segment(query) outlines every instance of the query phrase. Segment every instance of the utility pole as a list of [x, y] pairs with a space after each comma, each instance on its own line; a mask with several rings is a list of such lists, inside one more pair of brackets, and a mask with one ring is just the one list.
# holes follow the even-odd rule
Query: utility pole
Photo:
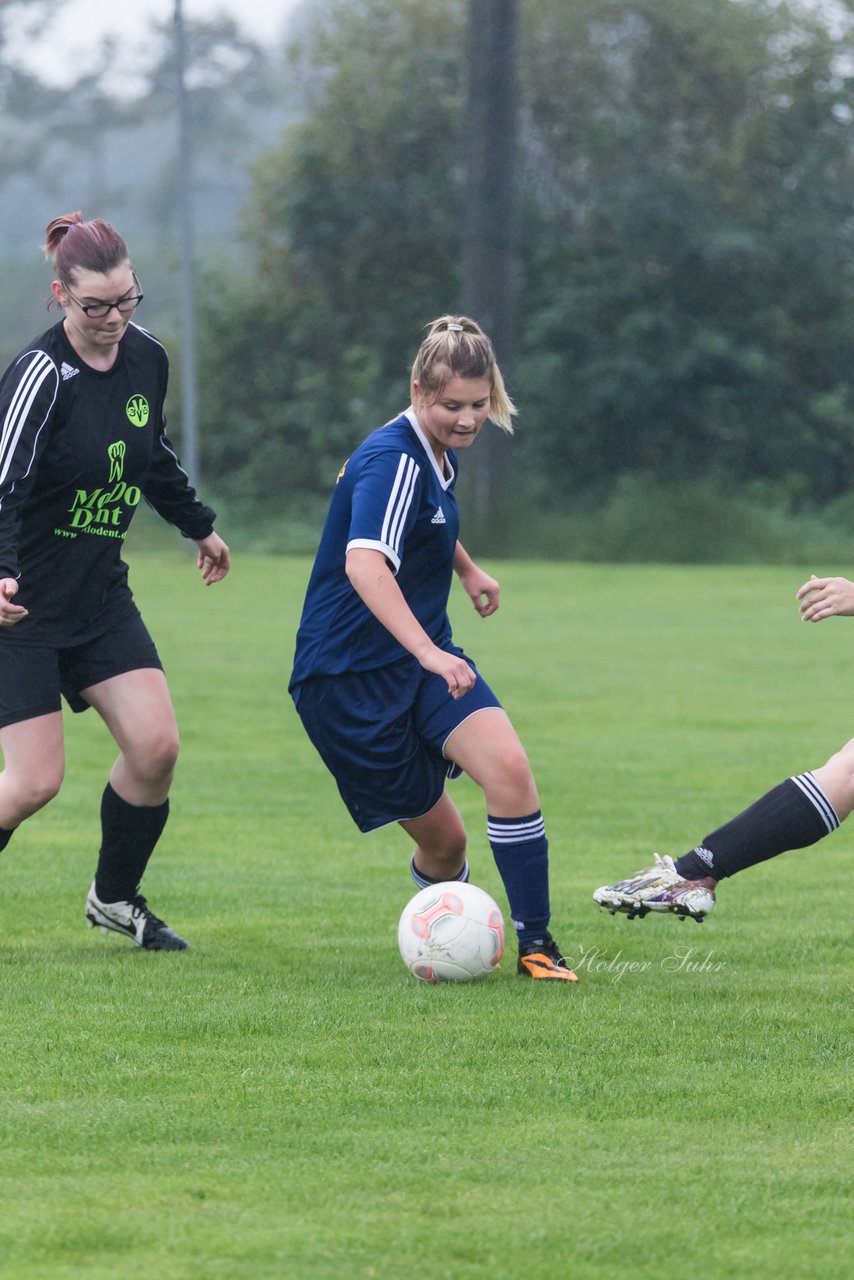
[[[462, 310], [480, 323], [492, 340], [505, 380], [511, 371], [515, 345], [516, 275], [515, 253], [516, 235], [515, 166], [517, 120], [518, 0], [468, 0], [467, 52], [466, 177], [462, 265]], [[508, 552], [509, 485], [511, 442], [494, 426], [482, 434], [466, 485], [473, 497], [466, 518], [477, 542], [483, 541], [494, 555]]]
[[192, 200], [192, 148], [190, 114], [186, 82], [186, 55], [182, 0], [175, 0], [174, 15], [174, 37], [178, 133], [176, 188], [180, 225], [180, 280], [181, 314], [182, 463], [194, 485], [199, 481], [199, 465], [197, 393], [196, 328], [194, 288], [194, 234]]

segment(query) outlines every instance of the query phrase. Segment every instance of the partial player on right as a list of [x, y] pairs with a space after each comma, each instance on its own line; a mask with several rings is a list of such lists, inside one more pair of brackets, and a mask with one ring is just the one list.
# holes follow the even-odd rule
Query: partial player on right
[[[627, 879], [596, 889], [593, 900], [612, 914], [619, 912], [642, 918], [650, 912], [669, 913], [701, 921], [713, 910], [718, 882], [784, 852], [810, 846], [837, 829], [854, 808], [854, 742], [852, 738], [820, 768], [784, 780], [740, 814], [708, 835], [688, 853], [676, 859], [655, 854], [655, 864]], [[854, 616], [854, 583], [844, 578], [812, 578], [796, 592], [803, 621], [818, 622], [830, 616]]]

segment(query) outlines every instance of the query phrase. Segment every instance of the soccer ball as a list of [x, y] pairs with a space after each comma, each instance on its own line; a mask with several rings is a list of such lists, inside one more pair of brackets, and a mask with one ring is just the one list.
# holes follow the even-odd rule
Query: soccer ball
[[398, 943], [403, 962], [416, 978], [432, 984], [443, 982], [467, 982], [486, 977], [497, 965], [504, 950], [504, 924], [500, 908], [485, 891], [469, 883], [453, 881], [429, 886], [416, 894], [405, 907], [398, 924]]

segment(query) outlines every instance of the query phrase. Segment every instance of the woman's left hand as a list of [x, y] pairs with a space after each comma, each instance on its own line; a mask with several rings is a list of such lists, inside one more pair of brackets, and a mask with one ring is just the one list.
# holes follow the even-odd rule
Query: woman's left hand
[[203, 579], [206, 585], [210, 585], [224, 578], [229, 571], [230, 567], [229, 547], [217, 533], [213, 532], [206, 538], [197, 541], [198, 551], [197, 567], [202, 571]]
[[803, 621], [816, 622], [831, 616], [854, 616], [854, 583], [842, 577], [818, 578], [814, 575], [796, 592]]
[[495, 612], [499, 606], [499, 582], [473, 564], [470, 568], [459, 575], [461, 583], [472, 601], [475, 609], [481, 617], [488, 617]]

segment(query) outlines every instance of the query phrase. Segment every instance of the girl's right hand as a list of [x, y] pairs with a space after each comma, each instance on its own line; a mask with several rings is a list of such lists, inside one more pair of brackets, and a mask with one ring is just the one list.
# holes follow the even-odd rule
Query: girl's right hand
[[12, 603], [12, 599], [18, 592], [18, 582], [13, 578], [0, 579], [0, 626], [12, 626], [28, 615], [28, 610], [21, 606]]
[[434, 646], [432, 650], [426, 657], [421, 659], [421, 665], [426, 669], [438, 675], [447, 682], [449, 695], [456, 700], [464, 696], [476, 683], [476, 674], [464, 659]]

